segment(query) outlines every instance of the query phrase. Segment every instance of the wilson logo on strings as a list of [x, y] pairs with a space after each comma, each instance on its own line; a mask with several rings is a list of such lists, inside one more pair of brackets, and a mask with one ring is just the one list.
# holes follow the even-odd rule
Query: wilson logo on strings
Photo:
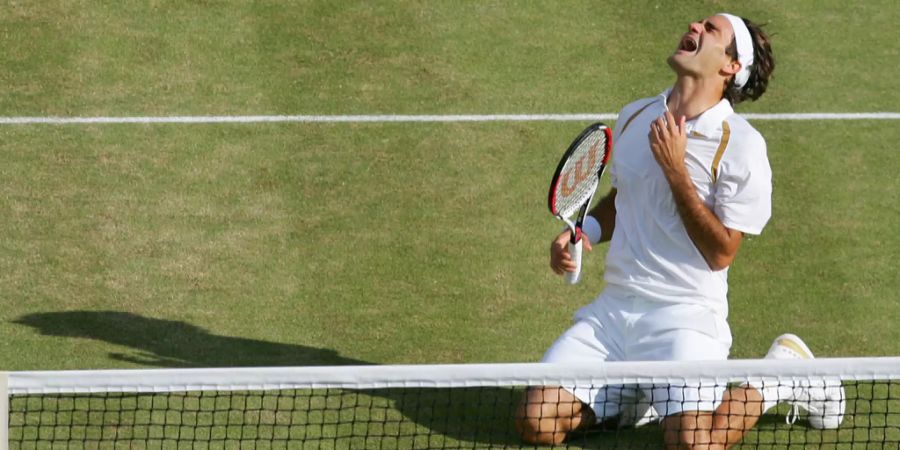
[[565, 197], [570, 196], [582, 182], [589, 178], [592, 174], [592, 169], [596, 166], [600, 141], [598, 139], [590, 148], [587, 155], [576, 162], [573, 170], [567, 171], [562, 178], [561, 194]]

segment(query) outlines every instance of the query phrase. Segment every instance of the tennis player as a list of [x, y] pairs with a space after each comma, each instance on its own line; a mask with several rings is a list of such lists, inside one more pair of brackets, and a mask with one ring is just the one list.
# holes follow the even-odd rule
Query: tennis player
[[[575, 312], [573, 325], [544, 354], [544, 362], [667, 360], [727, 360], [732, 341], [727, 318], [727, 271], [740, 247], [744, 234], [760, 234], [770, 217], [772, 185], [765, 139], [749, 123], [734, 112], [733, 105], [748, 99], [757, 100], [766, 90], [775, 63], [767, 35], [753, 22], [728, 14], [718, 14], [690, 24], [667, 62], [676, 75], [674, 86], [659, 95], [636, 101], [622, 108], [613, 134], [612, 189], [588, 215], [583, 229], [592, 243], [610, 240], [605, 273], [606, 289], [590, 304]], [[567, 433], [621, 413], [620, 408], [631, 397], [643, 395], [660, 416], [667, 448], [724, 448], [739, 441], [763, 411], [780, 401], [793, 401], [809, 411], [813, 425], [837, 427], [843, 402], [827, 402], [825, 389], [813, 396], [806, 390], [743, 386], [726, 392], [724, 387], [706, 386], [652, 388], [609, 386], [602, 388], [549, 387], [529, 389], [517, 415], [517, 426], [525, 441], [538, 444], [563, 443]], [[569, 230], [559, 235], [551, 245], [550, 266], [558, 275], [575, 269], [567, 249]], [[812, 357], [812, 353], [795, 335], [782, 335], [773, 345], [768, 357]], [[839, 388], [828, 391], [840, 396]], [[821, 419], [813, 424], [813, 413]]]

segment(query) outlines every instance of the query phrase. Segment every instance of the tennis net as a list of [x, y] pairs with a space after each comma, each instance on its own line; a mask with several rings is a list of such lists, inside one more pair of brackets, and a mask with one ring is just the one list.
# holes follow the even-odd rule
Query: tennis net
[[[665, 407], [680, 397], [670, 393], [749, 384], [791, 391], [822, 388], [840, 391], [841, 408], [802, 410], [798, 420], [791, 404], [785, 403], [768, 410], [737, 448], [900, 448], [900, 358], [843, 358], [787, 361], [737, 360], [714, 362], [631, 362], [598, 364], [512, 364], [372, 366], [27, 372], [6, 372], [0, 384], [7, 394], [0, 397], [0, 411], [6, 418], [0, 430], [0, 443], [14, 449], [313, 449], [530, 448], [517, 432], [516, 415], [523, 416], [522, 400], [528, 387], [555, 386], [632, 394], [617, 396], [615, 405], [595, 404], [596, 411], [623, 411], [585, 429], [572, 432], [558, 447], [587, 448], [661, 448], [664, 437], [658, 422], [635, 427], [636, 419], [653, 419], [645, 411], [666, 415]], [[669, 392], [668, 403], [652, 398], [659, 391]], [[690, 405], [676, 405], [690, 411]], [[838, 410], [841, 417], [829, 417]]]

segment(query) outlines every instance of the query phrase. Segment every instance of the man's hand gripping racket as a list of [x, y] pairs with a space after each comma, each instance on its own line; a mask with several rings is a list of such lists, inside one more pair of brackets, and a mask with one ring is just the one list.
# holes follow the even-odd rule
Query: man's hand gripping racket
[[574, 271], [565, 273], [566, 279], [571, 285], [580, 281], [583, 239], [582, 226], [602, 174], [610, 157], [612, 145], [611, 131], [604, 123], [594, 123], [585, 129], [572, 143], [562, 157], [551, 181], [549, 193], [549, 209], [552, 214], [566, 223], [571, 231], [571, 238], [567, 248], [576, 266]]

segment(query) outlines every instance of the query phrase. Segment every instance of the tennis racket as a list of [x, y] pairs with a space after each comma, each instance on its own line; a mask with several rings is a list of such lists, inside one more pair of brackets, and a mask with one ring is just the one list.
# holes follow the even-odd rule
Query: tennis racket
[[566, 273], [565, 278], [568, 283], [573, 284], [580, 282], [582, 251], [582, 225], [594, 195], [599, 184], [599, 180], [611, 155], [612, 142], [611, 131], [605, 124], [597, 122], [587, 127], [570, 145], [561, 159], [551, 181], [548, 200], [550, 212], [559, 219], [565, 222], [572, 232], [568, 249], [576, 265], [576, 271]]

